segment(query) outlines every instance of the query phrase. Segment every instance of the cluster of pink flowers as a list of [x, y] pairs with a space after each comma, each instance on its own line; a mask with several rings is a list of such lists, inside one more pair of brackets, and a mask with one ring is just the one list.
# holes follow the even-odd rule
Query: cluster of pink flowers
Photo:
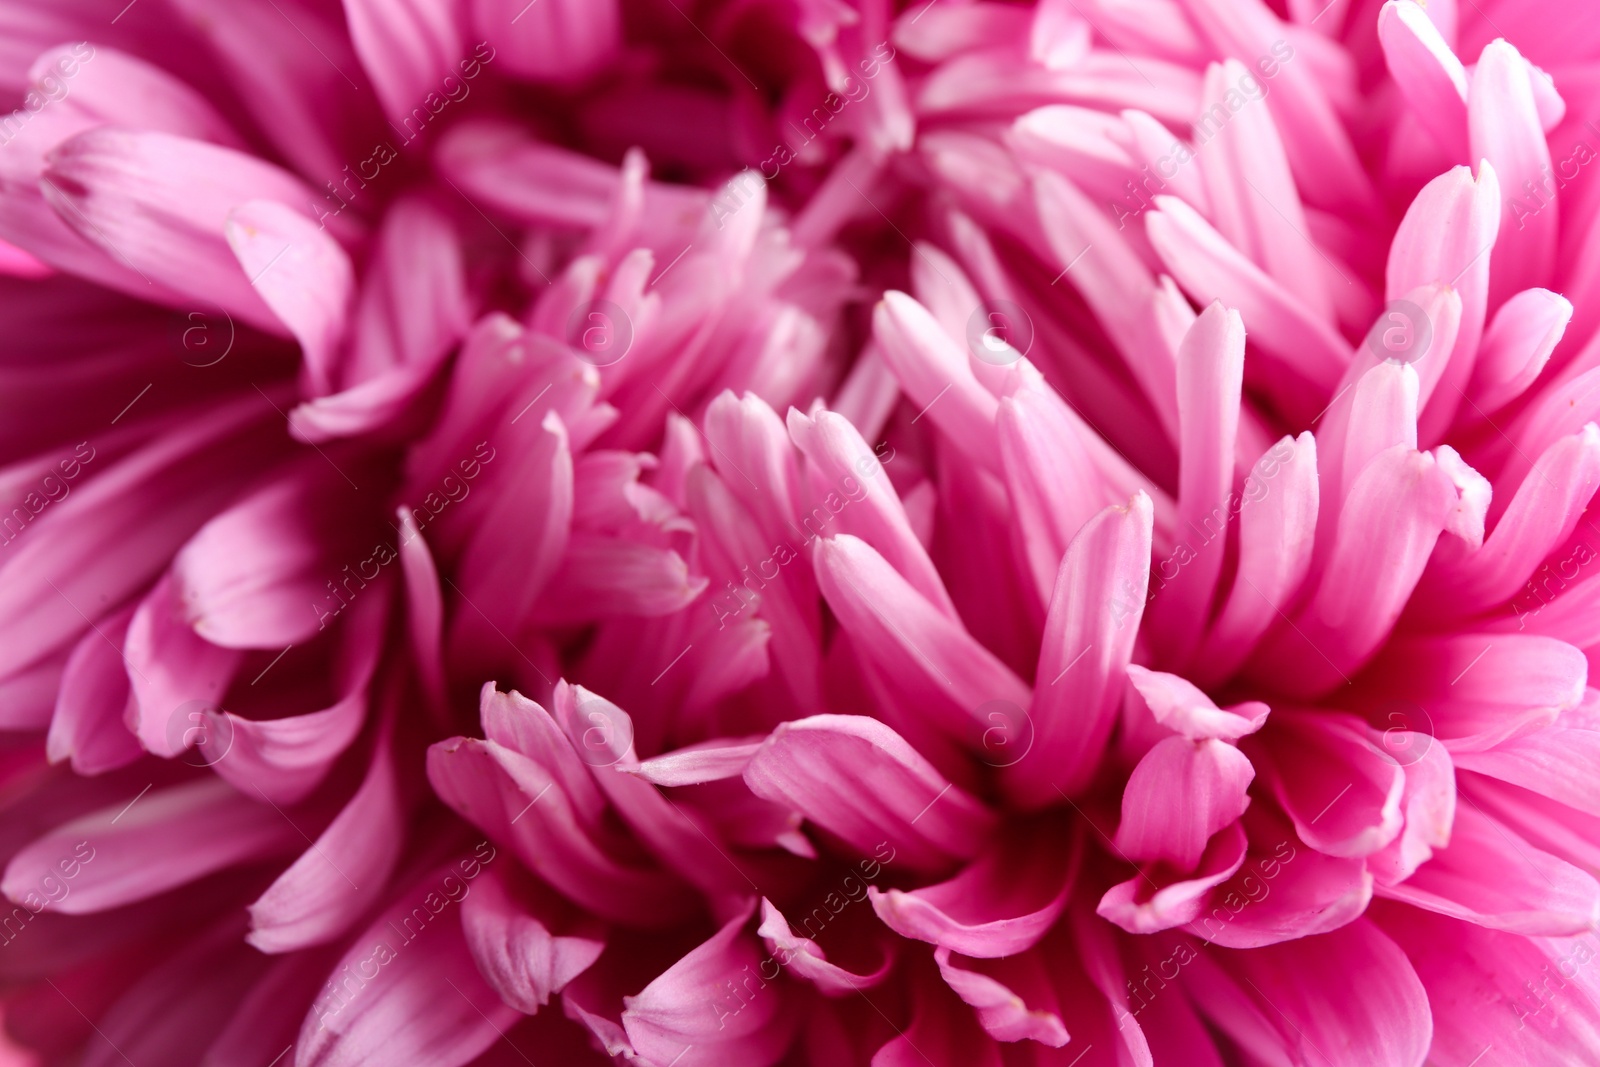
[[1586, 684], [1600, 641], [1600, 529], [1586, 511], [1600, 481], [1599, 14], [1536, 0], [14, 0], [0, 0], [0, 451], [0, 1065], [7, 1067], [443, 1067], [626, 1062], [655, 1067], [1000, 1067], [1596, 1064], [1600, 1051], [1600, 690]]

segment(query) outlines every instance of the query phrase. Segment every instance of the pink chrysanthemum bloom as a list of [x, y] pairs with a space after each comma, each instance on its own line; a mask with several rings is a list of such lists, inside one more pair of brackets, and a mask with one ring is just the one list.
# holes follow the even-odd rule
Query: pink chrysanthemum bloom
[[400, 1067], [631, 1062], [651, 1067], [1590, 1064], [1600, 1057], [1600, 694], [1586, 676], [1600, 637], [1599, 529], [1585, 513], [1600, 479], [1600, 184], [1600, 17], [1525, 0], [914, 0], [59, 0], [1, 1], [0, 275], [12, 345], [0, 363], [0, 893], [0, 1066]]

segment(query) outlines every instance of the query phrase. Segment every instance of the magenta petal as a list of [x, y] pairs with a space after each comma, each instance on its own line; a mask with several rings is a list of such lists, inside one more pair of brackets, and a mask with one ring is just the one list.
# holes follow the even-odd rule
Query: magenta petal
[[1362, 857], [1385, 847], [1400, 831], [1403, 820], [1401, 807], [1406, 771], [1382, 746], [1369, 739], [1367, 726], [1354, 717], [1325, 713], [1278, 715], [1273, 738], [1250, 750], [1267, 752], [1263, 774], [1303, 842], [1329, 856]]
[[1251, 803], [1245, 792], [1256, 774], [1249, 759], [1236, 748], [1218, 740], [1193, 741], [1175, 736], [1160, 742], [1143, 757], [1129, 779], [1122, 796], [1122, 818], [1115, 836], [1117, 848], [1135, 860], [1165, 860], [1184, 872], [1196, 870], [1210, 837], [1240, 816]]
[[888, 977], [895, 961], [893, 951], [885, 951], [877, 969], [867, 974], [857, 974], [828, 960], [825, 952], [815, 941], [794, 932], [785, 916], [764, 897], [761, 902], [761, 924], [757, 931], [770, 947], [776, 960], [796, 975], [812, 982], [826, 996], [840, 996], [879, 985]]
[[632, 771], [654, 784], [666, 786], [680, 786], [722, 780], [742, 776], [745, 767], [760, 748], [765, 737], [751, 740], [718, 739], [691, 746], [640, 762]]
[[[1197, 969], [1196, 979], [1185, 984], [1203, 1015], [1242, 1046], [1267, 1062], [1291, 1062], [1305, 1046], [1339, 1050], [1349, 1063], [1381, 1063], [1404, 1067], [1420, 1067], [1428, 1055], [1434, 1028], [1423, 984], [1399, 947], [1374, 925], [1364, 919], [1336, 932], [1287, 944], [1213, 958], [1203, 953], [1190, 965]], [[1351, 986], [1346, 976], [1360, 972], [1371, 980]]]
[[1595, 701], [1600, 692], [1589, 687], [1584, 706], [1562, 713], [1551, 727], [1502, 741], [1490, 748], [1451, 755], [1457, 766], [1526, 788], [1592, 815], [1600, 815], [1600, 784], [1591, 770], [1600, 758], [1600, 723], [1594, 716]]
[[[66, 873], [69, 863], [77, 872], [68, 892], [47, 906], [69, 915], [96, 912], [144, 899], [236, 864], [274, 858], [305, 842], [293, 823], [274, 807], [245, 798], [217, 779], [206, 779], [153, 792], [134, 803], [119, 803], [57, 827], [19, 851], [7, 865], [0, 890], [13, 900], [32, 903], [45, 879]], [[182, 835], [186, 847], [171, 847], [176, 835]]]
[[749, 762], [744, 771], [745, 780], [756, 794], [790, 806], [864, 855], [888, 845], [894, 861], [918, 871], [936, 872], [977, 855], [996, 822], [991, 812], [963, 790], [949, 782], [889, 727], [869, 717], [822, 715], [782, 724]]
[[473, 311], [457, 229], [450, 217], [429, 199], [409, 195], [389, 207], [372, 251], [372, 261], [362, 289], [348, 361], [337, 380], [344, 387], [354, 386], [395, 368], [409, 368], [413, 373], [400, 380], [425, 377], [424, 368], [433, 368], [470, 329]]
[[1193, 876], [1156, 884], [1151, 871], [1161, 873], [1161, 867], [1148, 865], [1138, 874], [1106, 891], [1096, 908], [1097, 914], [1131, 933], [1148, 934], [1194, 922], [1202, 911], [1210, 890], [1232, 878], [1246, 858], [1247, 836], [1237, 821], [1212, 838]]
[[[169, 134], [105, 127], [84, 132], [55, 148], [40, 179], [46, 195], [64, 221], [104, 249], [107, 256], [129, 264], [155, 282], [195, 300], [207, 301], [272, 334], [288, 332], [251, 284], [251, 279], [227, 246], [224, 230], [231, 210], [248, 201], [266, 198], [306, 211], [317, 195], [293, 176], [243, 153]], [[206, 173], [212, 180], [197, 186], [183, 179], [189, 173]]]
[[75, 771], [89, 776], [120, 767], [138, 758], [144, 751], [136, 736], [125, 726], [125, 714], [131, 695], [127, 668], [122, 656], [130, 611], [100, 623], [100, 632], [88, 632], [70, 654], [61, 677], [59, 692], [45, 747], [52, 763], [70, 758]]
[[1041, 389], [1026, 388], [1001, 401], [997, 421], [998, 438], [1004, 473], [1021, 529], [1024, 550], [1042, 601], [1048, 602], [1061, 561], [1073, 537], [1099, 511], [1113, 502], [1112, 494], [1096, 468], [1075, 427]]
[[1593, 930], [1600, 921], [1600, 883], [1587, 872], [1535, 846], [1472, 803], [1456, 810], [1449, 846], [1439, 849], [1402, 884], [1378, 887], [1378, 894], [1445, 915], [1497, 929], [1528, 935], [1565, 936]]
[[1057, 575], [1035, 678], [1034, 701], [1029, 711], [1036, 738], [1033, 752], [1007, 770], [1007, 791], [1032, 807], [1056, 803], [1063, 792], [1081, 787], [1094, 768], [1110, 734], [1139, 623], [1143, 613], [1150, 570], [1153, 511], [1150, 499], [1140, 492], [1124, 507], [1109, 507], [1084, 526], [1069, 546]]
[[428, 758], [429, 780], [441, 798], [499, 843], [512, 850], [523, 863], [571, 899], [590, 908], [603, 918], [645, 926], [669, 924], [681, 920], [692, 910], [692, 899], [676, 879], [655, 869], [627, 866], [613, 859], [592, 836], [565, 790], [533, 761], [493, 742], [459, 738], [432, 746]]
[[875, 910], [882, 921], [902, 936], [922, 940], [978, 959], [1013, 955], [1036, 944], [1060, 915], [1073, 884], [1082, 841], [1068, 843], [1057, 837], [1046, 845], [1015, 835], [1006, 835], [953, 879], [912, 891], [868, 889]]
[[320, 836], [250, 907], [252, 930], [246, 940], [265, 953], [291, 952], [332, 940], [347, 930], [379, 897], [400, 853], [404, 812], [395, 776], [387, 728], [375, 750], [362, 784]]
[[1168, 663], [1185, 664], [1199, 641], [1201, 629], [1194, 620], [1208, 618], [1227, 547], [1226, 528], [1233, 502], [1234, 456], [1237, 441], [1245, 347], [1244, 325], [1238, 313], [1212, 302], [1189, 329], [1178, 349], [1177, 367], [1180, 444], [1179, 517], [1185, 532], [1183, 568], [1162, 586], [1151, 610], [1151, 636], [1164, 647]]
[[[941, 947], [934, 952], [941, 975], [959, 997], [973, 1007], [983, 1029], [997, 1040], [1011, 1042], [1031, 1039], [1049, 1047], [1058, 1048], [1068, 1043], [1069, 1036], [1060, 1016], [1051, 1010], [1030, 1008], [1014, 990], [988, 974], [958, 966], [951, 960], [951, 948]], [[1010, 969], [1029, 968], [1034, 985], [1049, 986], [1036, 953], [1026, 953], [1001, 971], [1003, 976]]]
[[[1586, 972], [1596, 952], [1591, 934], [1573, 938], [1526, 938], [1395, 905], [1374, 909], [1376, 922], [1404, 949], [1428, 996], [1435, 1022], [1431, 1057], [1440, 1063], [1467, 1065], [1489, 1047], [1525, 1063], [1577, 1064], [1592, 1044], [1600, 1019], [1593, 982]], [[1500, 1010], [1485, 1010], [1485, 1004], [1493, 1004]]]
[[458, 906], [471, 884], [454, 864], [432, 870], [415, 882], [356, 939], [336, 965], [302, 1024], [293, 1062], [299, 1067], [376, 1067], [401, 1057], [421, 1063], [466, 1064], [499, 1039], [518, 1017], [480, 976], [463, 934]]
[[958, 622], [923, 596], [873, 548], [854, 536], [844, 535], [817, 540], [814, 556], [818, 585], [843, 627], [861, 643], [863, 655], [900, 688], [926, 697], [928, 711], [947, 732], [974, 749], [981, 743], [980, 709], [992, 702], [1003, 702], [1020, 709], [1030, 702], [1027, 686], [1000, 660], [980, 644]]
[[[347, 0], [343, 3], [353, 45], [376, 88], [384, 110], [396, 130], [405, 126], [403, 137], [416, 138], [434, 110], [447, 101], [446, 95], [461, 83], [455, 64], [466, 52], [462, 37], [463, 13], [456, 5], [439, 0], [403, 0], [393, 5], [380, 5], [370, 0]], [[491, 47], [483, 56], [494, 55]]]
[[163, 578], [134, 612], [128, 628], [123, 654], [134, 699], [128, 705], [129, 724], [146, 750], [163, 757], [175, 756], [193, 744], [205, 747], [209, 742], [206, 714], [215, 710], [243, 657], [238, 650], [219, 647], [199, 636], [181, 615], [177, 593], [170, 578]]
[[763, 979], [757, 976], [755, 988], [747, 984], [764, 962], [759, 942], [746, 931], [751, 911], [746, 910], [660, 975], [635, 996], [624, 997], [623, 1026], [635, 1050], [649, 1062], [666, 1064], [675, 1060], [683, 1067], [707, 1067], [733, 1062], [759, 1067], [768, 1067], [782, 1056], [793, 1033], [793, 1019], [778, 991], [762, 989]]
[[301, 345], [308, 375], [324, 392], [346, 327], [355, 280], [349, 257], [337, 242], [296, 207], [270, 200], [250, 200], [233, 208], [224, 225], [224, 236], [256, 291]]
[[[462, 901], [462, 924], [467, 943], [480, 972], [506, 1004], [526, 1014], [534, 1014], [568, 983], [594, 963], [606, 945], [596, 924], [568, 921], [572, 909], [542, 887], [522, 886], [502, 867], [492, 867], [470, 886], [470, 892]], [[572, 928], [571, 932], [555, 933], [551, 927]]]
[[621, 46], [621, 17], [618, 0], [547, 0], [537, 9], [524, 8], [517, 0], [473, 0], [471, 6], [475, 31], [495, 46], [488, 54], [519, 76], [538, 81], [565, 83], [579, 81], [604, 65]]
[[1204, 941], [1231, 948], [1252, 949], [1338, 929], [1358, 918], [1371, 902], [1374, 881], [1363, 860], [1328, 857], [1298, 841], [1291, 825], [1265, 802], [1254, 805], [1243, 821], [1252, 841], [1243, 866], [1226, 882], [1214, 889], [1205, 904], [1204, 913], [1184, 928]]

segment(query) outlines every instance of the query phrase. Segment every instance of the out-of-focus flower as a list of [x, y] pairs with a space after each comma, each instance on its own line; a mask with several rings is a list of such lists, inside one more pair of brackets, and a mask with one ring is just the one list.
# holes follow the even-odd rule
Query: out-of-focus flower
[[283, 0], [2, 3], [0, 9], [0, 290], [12, 341], [0, 364], [0, 860], [1, 1063], [328, 1067], [542, 1063], [943, 1065], [1589, 1063], [1599, 1056], [1600, 699], [1586, 675], [1600, 638], [1589, 503], [1600, 481], [1595, 158], [1600, 19], [1528, 3], [882, 0]]

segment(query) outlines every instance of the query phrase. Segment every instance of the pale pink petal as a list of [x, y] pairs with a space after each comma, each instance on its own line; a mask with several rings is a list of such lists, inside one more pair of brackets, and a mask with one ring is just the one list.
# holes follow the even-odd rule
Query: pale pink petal
[[71, 137], [52, 151], [40, 180], [46, 198], [65, 222], [110, 257], [128, 265], [157, 284], [194, 300], [208, 301], [244, 321], [281, 337], [289, 332], [252, 285], [252, 279], [229, 249], [224, 233], [230, 212], [248, 201], [267, 198], [306, 212], [317, 195], [299, 180], [272, 165], [226, 148], [164, 133], [102, 127]]
[[[156, 790], [132, 803], [122, 802], [58, 826], [17, 853], [8, 863], [0, 889], [15, 902], [36, 896], [43, 879], [75, 869], [69, 892], [45, 906], [72, 915], [105, 910], [150, 897], [237, 864], [275, 858], [305, 843], [290, 819], [272, 806], [247, 799], [219, 780], [212, 778]], [[171, 847], [179, 834], [185, 843], [182, 849]]]
[[1535, 288], [1522, 291], [1509, 298], [1497, 310], [1485, 333], [1469, 391], [1478, 412], [1491, 414], [1523, 394], [1536, 381], [1548, 362], [1552, 352], [1562, 339], [1573, 314], [1573, 304], [1565, 298], [1548, 290]]
[[1137, 665], [1128, 665], [1127, 676], [1159, 724], [1193, 741], [1212, 739], [1234, 741], [1260, 730], [1266, 721], [1269, 709], [1259, 702], [1249, 702], [1236, 708], [1222, 709], [1192, 683], [1178, 675], [1153, 671]]
[[1390, 73], [1404, 94], [1412, 112], [1451, 160], [1461, 161], [1469, 154], [1467, 138], [1467, 109], [1468, 81], [1466, 71], [1423, 6], [1410, 0], [1390, 0], [1384, 4], [1378, 19], [1378, 35]]

